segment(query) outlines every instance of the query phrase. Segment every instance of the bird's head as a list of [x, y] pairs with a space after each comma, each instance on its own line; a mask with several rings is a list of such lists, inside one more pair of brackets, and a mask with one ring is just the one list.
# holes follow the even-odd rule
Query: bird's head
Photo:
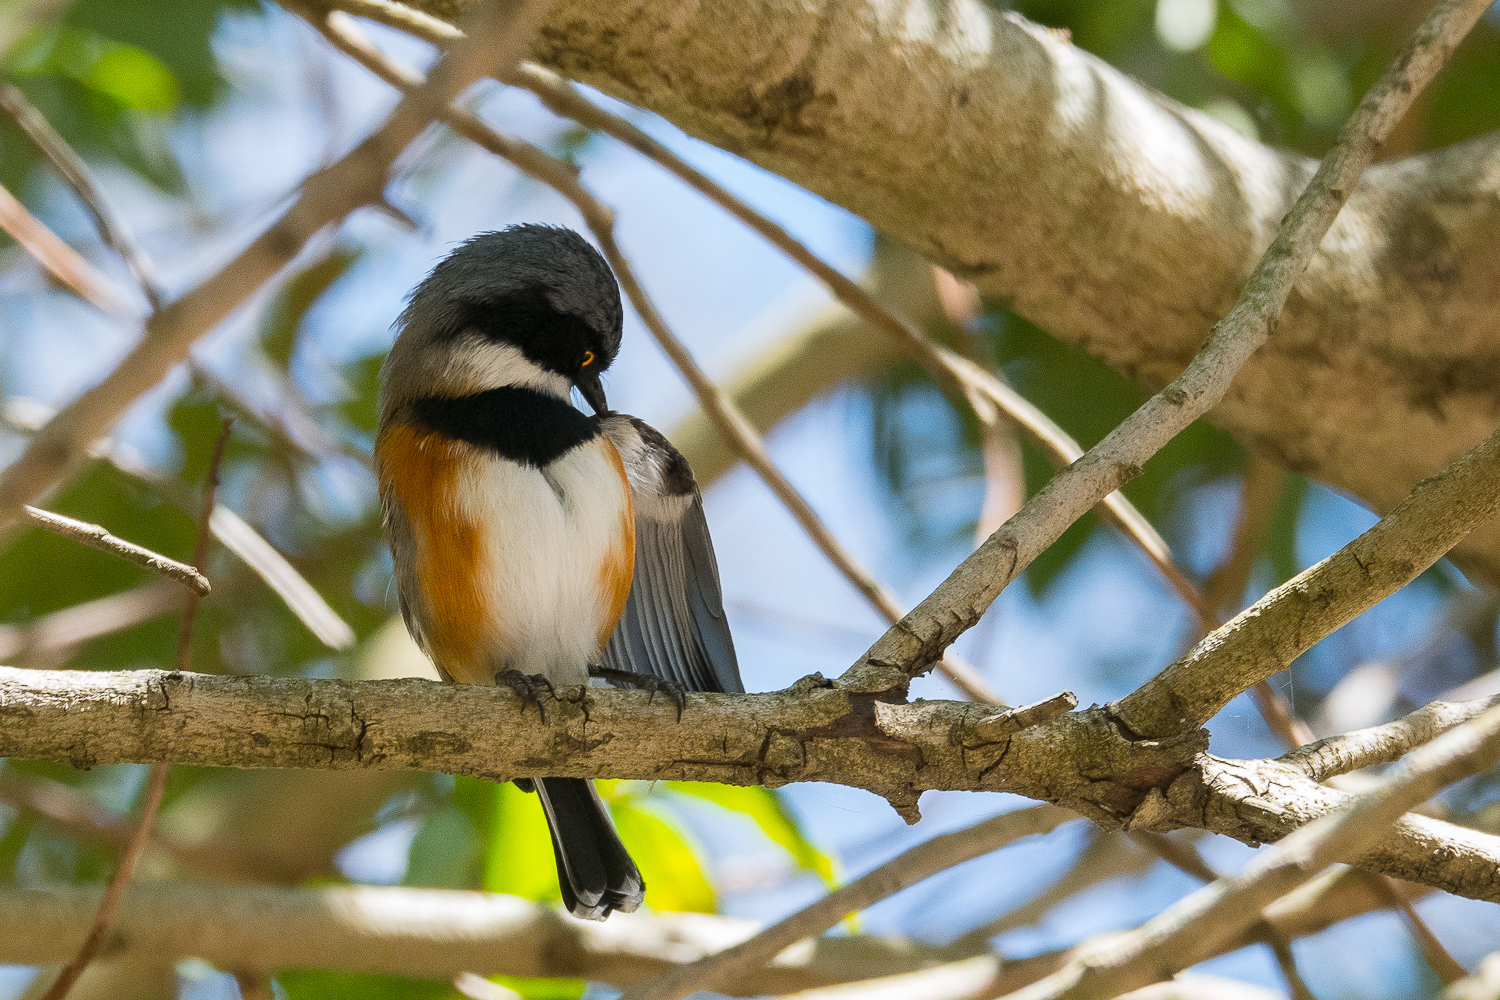
[[623, 314], [618, 285], [605, 259], [577, 233], [564, 228], [528, 224], [474, 236], [440, 262], [414, 291], [398, 323], [398, 335], [386, 364], [382, 401], [384, 414], [423, 396], [463, 396], [505, 386], [524, 386], [566, 398], [575, 386], [596, 413], [609, 410], [599, 375], [613, 362], [620, 344]]

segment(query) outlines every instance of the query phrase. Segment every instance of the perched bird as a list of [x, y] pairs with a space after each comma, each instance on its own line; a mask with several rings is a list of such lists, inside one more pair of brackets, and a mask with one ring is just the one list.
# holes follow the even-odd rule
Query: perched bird
[[[448, 682], [510, 685], [542, 712], [541, 692], [555, 684], [587, 684], [591, 675], [673, 692], [682, 706], [680, 690], [743, 691], [723, 607], [717, 567], [696, 482], [684, 457], [647, 423], [609, 410], [600, 377], [620, 348], [623, 313], [617, 283], [604, 258], [569, 229], [525, 225], [475, 236], [444, 259], [412, 293], [384, 368], [375, 456], [385, 528], [393, 554], [401, 611], [411, 635]], [[533, 780], [552, 835], [562, 897], [571, 913], [591, 920], [637, 909], [645, 886], [590, 780], [544, 777]], [[570, 403], [574, 387], [596, 413], [588, 417]]]

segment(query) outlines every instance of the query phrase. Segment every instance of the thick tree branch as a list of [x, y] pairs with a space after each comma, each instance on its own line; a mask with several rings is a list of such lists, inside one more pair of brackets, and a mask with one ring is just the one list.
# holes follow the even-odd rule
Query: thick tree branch
[[[687, 8], [669, 0], [620, 5], [597, 0], [565, 0], [545, 22], [534, 55], [560, 72], [660, 114], [690, 133], [747, 158], [859, 214], [1051, 331], [1154, 387], [1165, 385], [1195, 353], [1207, 328], [1225, 313], [1312, 169], [1307, 159], [1259, 145], [1209, 118], [1148, 91], [1054, 33], [974, 0], [919, 10], [825, 0], [704, 0]], [[1383, 512], [1412, 486], [1493, 430], [1497, 405], [1494, 344], [1500, 340], [1500, 288], [1493, 249], [1500, 226], [1500, 175], [1494, 168], [1500, 134], [1443, 151], [1376, 166], [1354, 193], [1343, 221], [1302, 278], [1272, 341], [1249, 362], [1213, 418], [1280, 463], [1353, 492]], [[1500, 525], [1466, 542], [1467, 565], [1500, 582]], [[468, 5], [464, 0], [418, 0], [416, 6], [444, 17]]]
[[1308, 266], [1365, 168], [1418, 93], [1437, 72], [1489, 4], [1484, 0], [1441, 0], [1396, 59], [1368, 91], [1340, 131], [1339, 138], [1278, 227], [1274, 238], [1247, 280], [1236, 302], [1183, 372], [1131, 414], [1083, 456], [1056, 475], [1023, 508], [960, 565], [933, 593], [883, 636], [840, 681], [858, 690], [874, 692], [903, 687], [911, 675], [926, 669], [956, 637], [974, 624], [1000, 593], [1080, 516], [1139, 472], [1146, 461], [1224, 397], [1240, 368], [1267, 339], [1285, 306], [1295, 281]]
[[[1109, 828], [1202, 828], [1254, 843], [1271, 842], [1347, 802], [1350, 797], [1276, 761], [1229, 761], [1206, 754], [1206, 733], [1192, 732], [1162, 740], [1132, 741], [1103, 708], [1058, 714], [1069, 698], [1011, 712], [967, 702], [885, 703], [809, 678], [785, 692], [736, 696], [689, 693], [682, 725], [674, 707], [638, 691], [561, 687], [543, 723], [508, 690], [412, 680], [359, 682], [216, 676], [148, 671], [117, 673], [0, 669], [0, 757], [63, 759], [83, 768], [107, 763], [164, 761], [208, 766], [441, 771], [495, 779], [537, 775], [698, 780], [776, 786], [795, 781], [829, 781], [871, 790], [911, 815], [924, 789], [1007, 791], [1066, 806]], [[1410, 815], [1358, 861], [1363, 867], [1472, 897], [1500, 900], [1500, 837]]]
[[[744, 939], [758, 930], [756, 922], [696, 914], [631, 914], [602, 925], [571, 920], [553, 908], [509, 896], [474, 892], [354, 887], [285, 888], [157, 883], [133, 885], [123, 897], [112, 941], [135, 952], [154, 953], [172, 959], [194, 957], [224, 969], [261, 974], [289, 968], [312, 968], [448, 979], [463, 971], [524, 976], [578, 977], [623, 987]], [[774, 961], [746, 971], [720, 988], [737, 996], [774, 994], [919, 969], [974, 953], [898, 939], [863, 936], [818, 939], [788, 950]], [[44, 892], [0, 888], [0, 963], [37, 964], [65, 961], [81, 941], [102, 892], [93, 887], [56, 887]]]

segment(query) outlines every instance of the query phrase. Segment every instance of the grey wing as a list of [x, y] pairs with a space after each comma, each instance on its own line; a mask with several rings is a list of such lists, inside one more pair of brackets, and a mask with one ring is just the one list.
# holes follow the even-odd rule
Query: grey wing
[[722, 600], [718, 569], [699, 492], [683, 457], [653, 429], [633, 418], [614, 416], [609, 421], [628, 421], [628, 425], [605, 428], [622, 452], [636, 512], [636, 549], [632, 587], [622, 616], [602, 655], [603, 665], [611, 669], [656, 675], [691, 691], [744, 692]]

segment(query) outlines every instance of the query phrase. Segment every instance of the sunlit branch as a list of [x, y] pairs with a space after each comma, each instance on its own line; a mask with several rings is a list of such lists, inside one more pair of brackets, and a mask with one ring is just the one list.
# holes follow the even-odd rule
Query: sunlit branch
[[1014, 1000], [1060, 1000], [1064, 998], [1109, 997], [1154, 983], [1213, 954], [1218, 946], [1258, 921], [1262, 909], [1336, 861], [1357, 858], [1397, 817], [1450, 784], [1494, 763], [1500, 756], [1500, 708], [1495, 708], [1437, 739], [1415, 753], [1371, 793], [1298, 830], [1252, 860], [1241, 874], [1220, 879], [1179, 902], [1134, 932], [1077, 959], [1043, 981], [1011, 995]]
[[1077, 817], [1071, 811], [1050, 806], [1036, 806], [991, 818], [973, 826], [925, 841], [743, 942], [626, 990], [622, 1000], [677, 1000], [703, 990], [717, 989], [721, 983], [735, 981], [750, 969], [761, 966], [798, 941], [819, 935], [852, 913], [856, 913], [924, 879], [1025, 837], [1045, 833]]
[[99, 525], [85, 522], [27, 505], [21, 509], [26, 522], [50, 532], [126, 560], [182, 584], [197, 594], [207, 594], [211, 589], [208, 579], [194, 567], [162, 555], [137, 544], [115, 536]]
[[[1270, 843], [1351, 799], [1274, 760], [1232, 761], [1206, 754], [1206, 735], [1196, 732], [1161, 740], [1131, 741], [1103, 708], [1067, 711], [1076, 701], [1065, 695], [1017, 711], [953, 701], [886, 702], [852, 693], [814, 676], [783, 692], [733, 696], [689, 693], [681, 725], [674, 706], [637, 691], [560, 686], [542, 721], [509, 690], [413, 680], [351, 682], [147, 671], [117, 673], [0, 669], [0, 756], [69, 761], [79, 766], [160, 761], [208, 766], [431, 771], [494, 779], [536, 776], [694, 780], [773, 787], [796, 781], [834, 782], [873, 791], [914, 820], [921, 791], [932, 789], [1011, 792], [1061, 805], [1112, 829], [1204, 828], [1254, 843]], [[1471, 897], [1500, 899], [1500, 885], [1484, 875], [1500, 864], [1500, 837], [1411, 814], [1357, 861], [1363, 867]]]
[[924, 670], [955, 639], [974, 624], [1004, 588], [1086, 511], [1137, 474], [1152, 455], [1223, 398], [1240, 367], [1265, 342], [1298, 276], [1305, 270], [1359, 178], [1384, 139], [1486, 8], [1484, 0], [1443, 3], [1351, 114], [1336, 143], [1281, 224], [1273, 241], [1244, 285], [1238, 301], [1185, 370], [1086, 453], [1052, 480], [895, 628], [886, 633], [841, 680], [857, 690], [878, 691], [904, 686], [912, 674]]

